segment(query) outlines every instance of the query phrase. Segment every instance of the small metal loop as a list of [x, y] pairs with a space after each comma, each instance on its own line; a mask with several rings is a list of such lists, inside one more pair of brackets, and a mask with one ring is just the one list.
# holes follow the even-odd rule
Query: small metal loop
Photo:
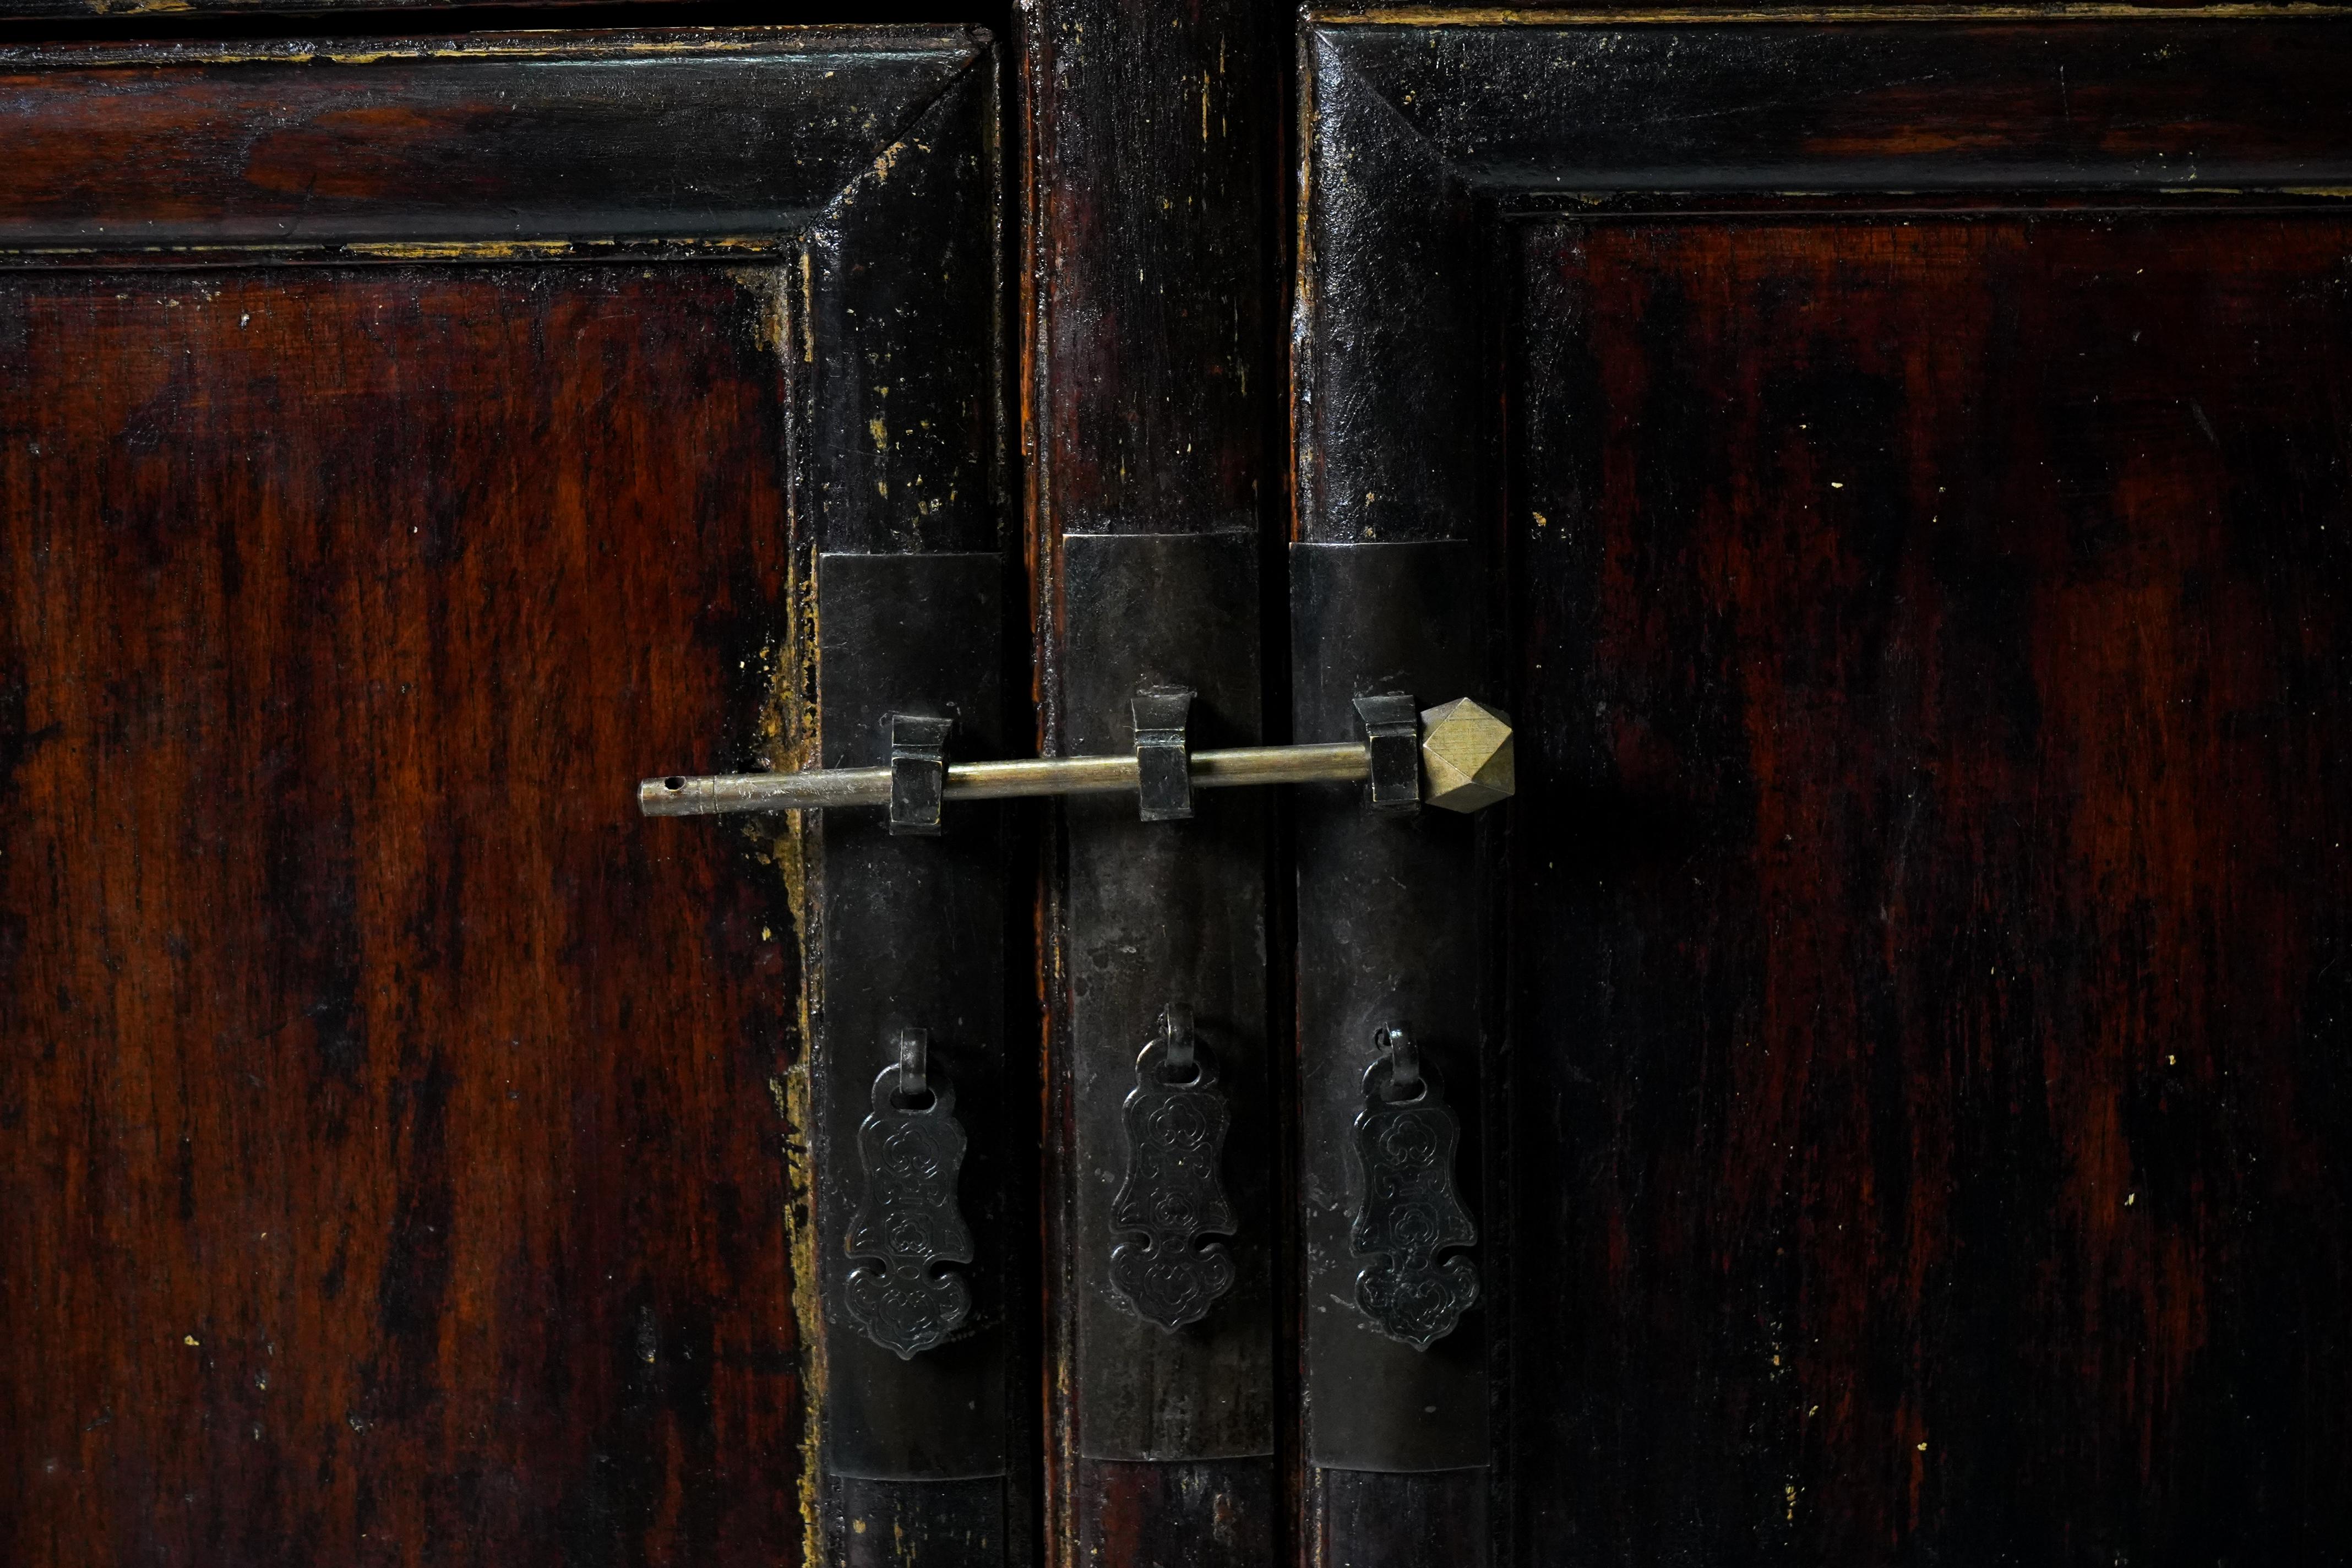
[[1189, 1004], [1171, 1002], [1163, 1006], [1160, 1026], [1160, 1037], [1166, 1046], [1165, 1062], [1172, 1077], [1189, 1079], [1197, 1071], [1197, 1044], [1193, 1010]]
[[920, 1099], [929, 1092], [928, 1031], [919, 1028], [907, 1027], [899, 1030], [896, 1037], [898, 1074], [897, 1094], [909, 1100]]
[[1389, 1025], [1375, 1030], [1376, 1038], [1391, 1068], [1391, 1080], [1401, 1099], [1412, 1099], [1421, 1087], [1423, 1079], [1418, 1045], [1402, 1026]]

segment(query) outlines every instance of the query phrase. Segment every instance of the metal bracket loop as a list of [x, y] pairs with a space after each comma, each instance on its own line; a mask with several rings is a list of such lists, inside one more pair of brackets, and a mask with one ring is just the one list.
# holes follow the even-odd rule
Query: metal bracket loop
[[1192, 689], [1170, 686], [1149, 686], [1137, 689], [1131, 702], [1138, 770], [1138, 788], [1141, 819], [1150, 822], [1190, 819], [1193, 815], [1188, 739], [1189, 710], [1196, 694]]
[[953, 728], [954, 720], [895, 713], [888, 715], [890, 793], [888, 807], [888, 832], [893, 835], [937, 836], [942, 831], [942, 805], [946, 785], [945, 744]]
[[1404, 815], [1418, 812], [1421, 803], [1420, 717], [1412, 696], [1392, 692], [1357, 696], [1352, 702], [1366, 735], [1370, 764], [1367, 802], [1374, 811]]
[[1377, 1032], [1384, 1045], [1384, 1055], [1390, 1069], [1388, 1083], [1396, 1090], [1395, 1100], [1407, 1100], [1420, 1098], [1423, 1087], [1419, 1046], [1403, 1028], [1387, 1025]]

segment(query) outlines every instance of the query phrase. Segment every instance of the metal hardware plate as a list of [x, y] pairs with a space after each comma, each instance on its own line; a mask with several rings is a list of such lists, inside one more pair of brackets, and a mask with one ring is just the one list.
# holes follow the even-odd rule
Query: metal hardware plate
[[1381, 1030], [1395, 1043], [1365, 1069], [1363, 1106], [1355, 1119], [1353, 1149], [1357, 1166], [1357, 1205], [1349, 1236], [1351, 1253], [1362, 1266], [1356, 1280], [1355, 1303], [1364, 1318], [1381, 1332], [1419, 1351], [1451, 1334], [1479, 1295], [1477, 1268], [1460, 1250], [1476, 1240], [1476, 1228], [1455, 1190], [1455, 1163], [1460, 1138], [1460, 1120], [1446, 1102], [1436, 1069], [1423, 1066], [1401, 1031]]
[[1164, 1014], [1162, 1033], [1144, 1046], [1135, 1063], [1135, 1085], [1123, 1102], [1129, 1156], [1124, 1180], [1113, 1205], [1113, 1224], [1121, 1237], [1109, 1259], [1112, 1287], [1131, 1310], [1165, 1330], [1176, 1331], [1202, 1319], [1235, 1279], [1232, 1256], [1221, 1238], [1234, 1231], [1234, 1216], [1223, 1191], [1219, 1171], [1229, 1119], [1212, 1059], [1198, 1049], [1190, 1009], [1174, 1004]]
[[[815, 935], [810, 997], [818, 1279], [826, 1375], [822, 1463], [834, 1475], [888, 1479], [941, 1479], [1000, 1475], [1004, 1470], [1008, 1374], [1005, 1188], [1018, 1097], [1006, 1095], [1003, 1033], [1005, 1006], [1005, 844], [1001, 807], [976, 805], [949, 813], [939, 837], [893, 835], [885, 813], [828, 813], [804, 839]], [[952, 721], [955, 744], [986, 755], [1002, 753], [1003, 561], [993, 553], [888, 555], [825, 553], [818, 558], [820, 760], [828, 767], [890, 766], [893, 715]], [[957, 1268], [970, 1308], [939, 1342], [908, 1357], [869, 1338], [853, 1308], [852, 1274], [881, 1254], [849, 1249], [868, 1190], [860, 1162], [863, 1126], [876, 1112], [876, 1073], [894, 1059], [889, 1043], [908, 1027], [927, 1030], [933, 1075], [954, 1085], [968, 1141], [954, 1194], [971, 1237], [970, 1262]]]
[[845, 1310], [869, 1340], [907, 1360], [939, 1344], [965, 1321], [971, 1296], [960, 1272], [944, 1266], [971, 1262], [973, 1239], [959, 1211], [956, 1188], [969, 1138], [954, 1116], [954, 1093], [943, 1072], [912, 1073], [903, 1057], [876, 1076], [869, 1111], [857, 1134], [865, 1190], [844, 1246], [854, 1263], [845, 1281]]
[[[1428, 808], [1408, 816], [1368, 810], [1362, 785], [1307, 784], [1297, 791], [1298, 1111], [1305, 1331], [1303, 1380], [1309, 1463], [1326, 1468], [1383, 1471], [1460, 1470], [1488, 1463], [1486, 1305], [1474, 1306], [1424, 1350], [1383, 1331], [1359, 1308], [1355, 1221], [1363, 1193], [1357, 1130], [1374, 1029], [1402, 1023], [1443, 1078], [1463, 1125], [1456, 1165], [1465, 1189], [1481, 1192], [1485, 966], [1481, 820]], [[1486, 606], [1475, 550], [1465, 542], [1297, 544], [1291, 548], [1294, 738], [1307, 742], [1360, 735], [1356, 697], [1402, 691], [1424, 706], [1446, 694], [1485, 691]], [[1493, 1266], [1481, 1246], [1467, 1259], [1482, 1276]]]
[[[1087, 1458], [1190, 1461], [1273, 1453], [1272, 1174], [1264, 924], [1268, 804], [1257, 791], [1198, 792], [1189, 821], [1140, 822], [1133, 797], [1076, 797], [1066, 803], [1067, 874], [1062, 961], [1069, 1001], [1068, 1275], [1074, 1293], [1070, 1376], [1077, 1452]], [[1189, 736], [1195, 751], [1261, 740], [1257, 540], [1236, 535], [1071, 535], [1063, 540], [1064, 752], [1128, 752], [1134, 744], [1131, 699], [1147, 684], [1192, 689]], [[1236, 1226], [1227, 1243], [1234, 1281], [1199, 1321], [1170, 1332], [1130, 1311], [1112, 1282], [1116, 1203], [1127, 1163], [1126, 1100], [1136, 1086], [1136, 1052], [1171, 998], [1193, 1007], [1202, 1056], [1215, 1063], [1229, 1119], [1221, 1174]]]

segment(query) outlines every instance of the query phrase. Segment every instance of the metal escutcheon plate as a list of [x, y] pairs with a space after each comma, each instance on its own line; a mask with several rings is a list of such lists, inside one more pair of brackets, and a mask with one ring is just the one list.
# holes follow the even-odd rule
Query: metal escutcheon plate
[[1364, 1107], [1354, 1120], [1354, 1145], [1362, 1194], [1350, 1230], [1350, 1253], [1364, 1263], [1354, 1296], [1359, 1309], [1379, 1331], [1421, 1351], [1451, 1333], [1479, 1297], [1476, 1265], [1455, 1250], [1476, 1241], [1476, 1227], [1456, 1192], [1454, 1166], [1461, 1129], [1433, 1068], [1423, 1067], [1414, 1091], [1396, 1098], [1394, 1065], [1385, 1056], [1372, 1064], [1364, 1076]]
[[877, 1074], [872, 1089], [872, 1111], [860, 1126], [857, 1142], [866, 1190], [845, 1241], [846, 1253], [858, 1261], [845, 1279], [845, 1304], [852, 1319], [869, 1340], [906, 1360], [943, 1342], [961, 1325], [970, 1312], [971, 1296], [963, 1278], [941, 1266], [971, 1262], [973, 1239], [956, 1205], [956, 1188], [968, 1138], [953, 1115], [953, 1089], [936, 1071], [929, 1077], [928, 1105], [913, 1109], [898, 1103], [902, 1069], [895, 1062]]
[[1120, 1300], [1138, 1315], [1171, 1332], [1201, 1320], [1234, 1282], [1236, 1268], [1226, 1247], [1203, 1236], [1233, 1234], [1235, 1223], [1218, 1173], [1229, 1117], [1210, 1058], [1195, 1048], [1190, 1075], [1170, 1061], [1170, 1042], [1160, 1037], [1145, 1046], [1136, 1062], [1136, 1085], [1123, 1104], [1130, 1155], [1126, 1180], [1113, 1204], [1113, 1226], [1124, 1237], [1110, 1256], [1110, 1279]]

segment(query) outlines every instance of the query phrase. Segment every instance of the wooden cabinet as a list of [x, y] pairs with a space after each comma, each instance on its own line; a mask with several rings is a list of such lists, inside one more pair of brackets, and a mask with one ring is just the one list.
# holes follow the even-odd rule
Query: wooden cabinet
[[[1296, 397], [1298, 537], [1377, 550], [1454, 539], [1484, 552], [1498, 691], [1518, 720], [1519, 795], [1490, 858], [1496, 1002], [1476, 1051], [1491, 1074], [1486, 1212], [1508, 1226], [1488, 1257], [1511, 1553], [1532, 1562], [2320, 1560], [2347, 1536], [2341, 1502], [2282, 1478], [2333, 1442], [2347, 1368], [2324, 1308], [2346, 1266], [2331, 1157], [2336, 904], [2347, 882], [2341, 572], [2351, 450], [2342, 418], [2352, 101], [2332, 87], [2345, 37], [2335, 20], [1481, 22], [1331, 18], [1307, 27]], [[1333, 1537], [1389, 1538], [1382, 1513], [1339, 1511], [1363, 1479], [1329, 1477]], [[1346, 1001], [1300, 1015], [1300, 1056], [1348, 1029]]]
[[[0, 1560], [11, 1563], [1555, 1564], [2336, 1562], [2351, 1540], [2345, 1075], [2352, 650], [2352, 26], [2330, 11], [1355, 12], [1037, 0], [1014, 11], [858, 26], [664, 27], [689, 11], [484, 16], [452, 7], [276, 18], [231, 4], [165, 23], [18, 3], [0, 84]], [[1516, 795], [1480, 814], [1368, 810], [1364, 784], [1213, 788], [1202, 752], [1412, 743], [1457, 697], [1509, 714]], [[685, 778], [819, 769], [885, 778], [864, 806], [648, 821]], [[1130, 757], [1132, 792], [981, 802], [954, 767], [1033, 754]], [[1148, 748], [1192, 748], [1190, 815], [1151, 805]], [[1407, 1154], [1433, 1231], [1397, 1218]]]
[[[6, 65], [11, 170], [0, 200], [0, 429], [8, 800], [5, 830], [8, 1478], [0, 1557], [19, 1563], [756, 1561], [824, 1553], [814, 1507], [818, 1258], [808, 1243], [808, 1040], [858, 1003], [846, 975], [820, 1017], [801, 956], [824, 863], [782, 829], [648, 832], [631, 796], [644, 772], [786, 765], [808, 743], [819, 561], [995, 560], [1009, 545], [994, 47], [983, 34], [940, 28], [38, 49]], [[993, 952], [967, 1038], [994, 1041], [1010, 981]], [[988, 1479], [952, 1503], [1002, 1542], [1004, 1482]], [[1003, 1335], [1005, 1279], [991, 1279], [985, 1310]], [[1009, 1406], [1001, 1347], [989, 1417]]]

